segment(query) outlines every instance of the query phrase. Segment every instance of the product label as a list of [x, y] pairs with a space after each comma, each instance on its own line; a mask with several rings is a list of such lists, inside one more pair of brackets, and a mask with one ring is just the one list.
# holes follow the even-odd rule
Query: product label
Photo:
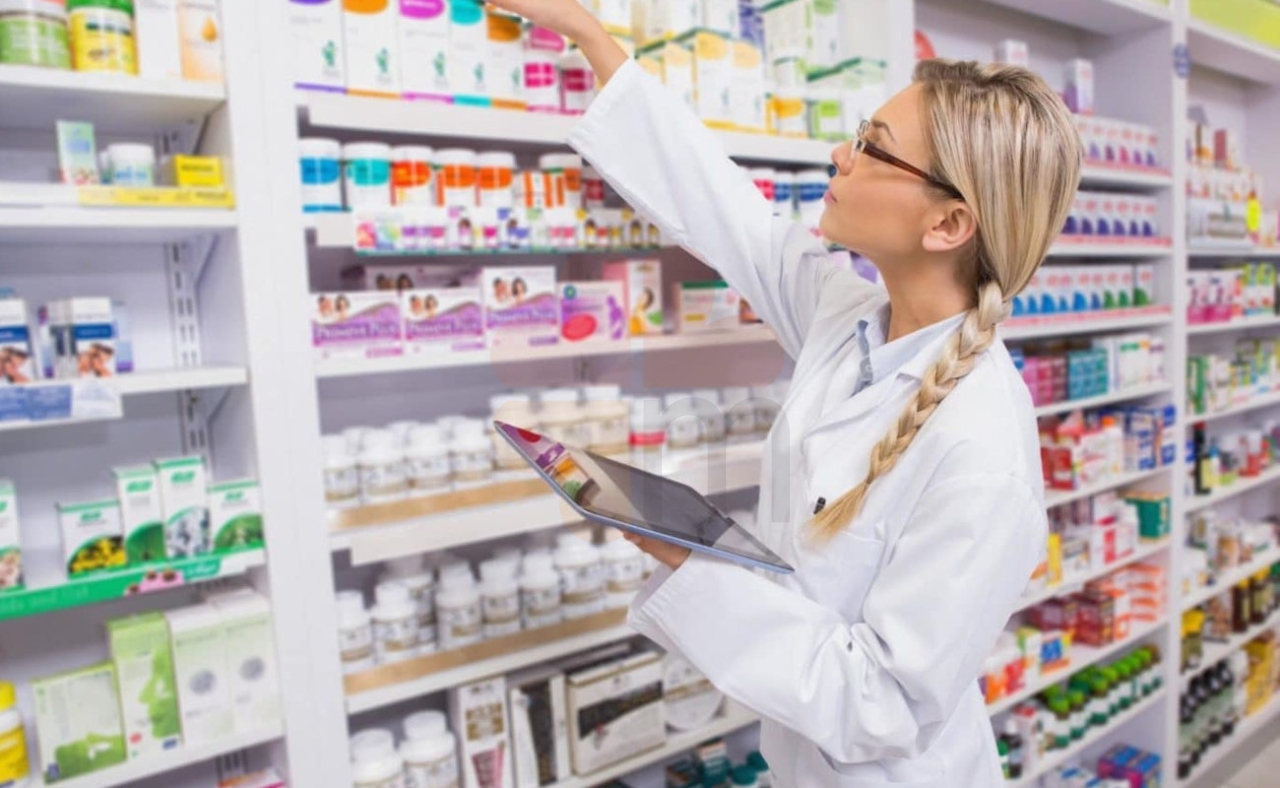
[[601, 611], [603, 602], [603, 586], [602, 579], [596, 567], [586, 566], [573, 568], [561, 569], [563, 581], [562, 610], [565, 618], [575, 618], [590, 615]]
[[328, 503], [344, 503], [359, 497], [359, 477], [354, 467], [335, 469], [325, 469], [324, 474], [325, 498]]
[[451, 289], [406, 291], [401, 297], [401, 306], [404, 317], [404, 336], [409, 352], [422, 352], [447, 350], [460, 351], [484, 348], [484, 325], [479, 291], [472, 288], [449, 288]]
[[609, 562], [605, 565], [607, 581], [606, 589], [609, 595], [632, 595], [639, 590], [643, 581], [644, 561], [639, 557], [629, 559]]
[[380, 661], [387, 662], [403, 660], [413, 656], [418, 643], [417, 617], [406, 618], [375, 622], [373, 627], [376, 644], [376, 652]]
[[73, 66], [76, 71], [92, 71], [137, 74], [136, 56], [131, 15], [121, 11], [104, 8], [78, 8], [69, 14], [69, 26]]
[[514, 592], [506, 595], [482, 597], [482, 613], [487, 633], [491, 625], [501, 628], [513, 624], [517, 632], [519, 628], [519, 595]]
[[461, 647], [478, 641], [482, 630], [480, 603], [457, 608], [437, 607], [438, 633], [441, 648], [448, 649]]
[[[72, 68], [66, 26], [46, 18], [25, 16], [16, 13], [9, 16], [0, 17], [0, 63], [6, 64], [36, 66], [66, 70]], [[0, 781], [4, 771], [0, 770]]]
[[375, 502], [381, 500], [394, 499], [403, 495], [407, 488], [404, 463], [399, 462], [388, 462], [369, 465], [361, 465], [359, 469], [361, 491], [365, 502]]
[[376, 356], [401, 354], [399, 343], [402, 330], [399, 305], [394, 293], [356, 292], [352, 293], [322, 293], [315, 296], [312, 324], [313, 345], [323, 358], [336, 354]]
[[17, 729], [0, 735], [0, 785], [15, 784], [29, 775], [29, 764], [22, 727], [20, 725]]
[[458, 775], [458, 766], [456, 756], [451, 753], [435, 761], [418, 761], [406, 762], [404, 775], [405, 779], [405, 788], [459, 788]]
[[336, 185], [340, 175], [340, 168], [338, 160], [330, 159], [304, 158], [300, 160], [301, 180], [304, 186]]
[[525, 626], [531, 628], [553, 624], [559, 622], [561, 618], [561, 593], [558, 585], [545, 588], [527, 588], [521, 590], [520, 595], [522, 614]]
[[373, 630], [371, 626], [354, 627], [339, 630], [339, 643], [342, 662], [357, 662], [373, 656], [375, 650]]

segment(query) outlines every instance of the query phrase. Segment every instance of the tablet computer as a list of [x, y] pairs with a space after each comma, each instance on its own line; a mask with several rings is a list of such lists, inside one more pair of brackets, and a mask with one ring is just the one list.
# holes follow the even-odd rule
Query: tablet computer
[[793, 568], [718, 509], [703, 496], [687, 485], [581, 449], [563, 444], [537, 432], [495, 421], [495, 429], [534, 469], [549, 486], [584, 518], [743, 564], [782, 573], [792, 573]]

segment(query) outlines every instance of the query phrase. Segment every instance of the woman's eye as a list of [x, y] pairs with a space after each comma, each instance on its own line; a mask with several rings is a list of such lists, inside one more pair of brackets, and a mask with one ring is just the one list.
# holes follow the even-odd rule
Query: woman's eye
[[829, 178], [834, 178], [838, 173], [838, 167], [834, 164], [830, 164], [827, 166]]

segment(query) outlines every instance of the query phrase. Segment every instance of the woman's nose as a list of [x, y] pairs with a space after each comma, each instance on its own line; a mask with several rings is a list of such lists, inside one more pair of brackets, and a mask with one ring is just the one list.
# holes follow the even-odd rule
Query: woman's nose
[[852, 141], [847, 141], [835, 147], [832, 152], [831, 159], [833, 167], [830, 174], [833, 178], [837, 173], [843, 173], [847, 172], [852, 160]]

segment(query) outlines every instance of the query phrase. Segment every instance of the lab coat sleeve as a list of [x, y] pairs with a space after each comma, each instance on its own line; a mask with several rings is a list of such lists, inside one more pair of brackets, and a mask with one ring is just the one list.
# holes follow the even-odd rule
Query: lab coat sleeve
[[1006, 476], [969, 475], [934, 484], [917, 504], [865, 598], [862, 622], [850, 624], [839, 613], [739, 566], [695, 553], [647, 598], [632, 606], [631, 621], [644, 634], [656, 633], [673, 644], [724, 693], [814, 742], [834, 766], [913, 757], [929, 748], [965, 692], [974, 692], [981, 666], [1025, 588], [1045, 536], [1045, 514], [1027, 484]]
[[820, 297], [835, 297], [841, 309], [856, 307], [883, 292], [849, 270], [834, 267], [823, 244], [801, 225], [773, 217], [773, 208], [741, 169], [727, 157], [719, 141], [678, 98], [631, 60], [615, 73], [569, 136], [569, 142], [633, 207], [659, 225], [677, 243], [718, 271], [775, 331], [785, 351], [796, 358], [815, 315]]

